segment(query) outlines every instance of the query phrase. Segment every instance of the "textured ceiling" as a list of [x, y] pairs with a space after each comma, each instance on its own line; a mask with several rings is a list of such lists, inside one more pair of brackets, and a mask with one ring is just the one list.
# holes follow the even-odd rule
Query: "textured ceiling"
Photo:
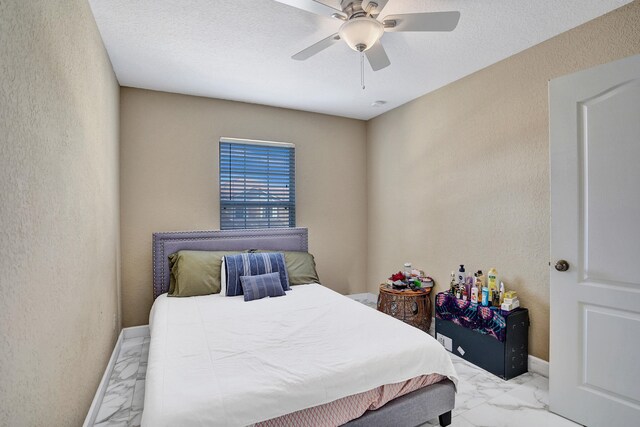
[[[125, 86], [248, 102], [363, 119], [369, 119], [630, 2], [623, 0], [390, 0], [382, 14], [459, 10], [462, 14], [457, 30], [447, 33], [385, 33], [382, 40], [392, 65], [375, 73], [365, 64], [365, 91], [360, 87], [360, 55], [340, 42], [305, 61], [293, 61], [291, 55], [337, 31], [342, 21], [317, 15], [271, 0], [89, 0], [119, 82]], [[386, 100], [385, 106], [372, 107], [375, 100]]]

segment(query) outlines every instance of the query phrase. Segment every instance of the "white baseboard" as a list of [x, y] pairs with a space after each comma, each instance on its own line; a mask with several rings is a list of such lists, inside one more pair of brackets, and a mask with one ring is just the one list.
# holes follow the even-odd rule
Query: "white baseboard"
[[149, 328], [148, 324], [143, 326], [131, 327], [122, 329], [119, 335], [104, 373], [84, 422], [82, 427], [91, 427], [93, 426], [108, 386], [111, 375], [118, 358], [121, 346], [123, 340], [131, 338], [141, 337], [145, 337], [149, 336]]
[[126, 328], [122, 329], [123, 337], [126, 339], [140, 337], [146, 337], [150, 336], [150, 330], [148, 325], [139, 326]]
[[528, 358], [528, 371], [531, 372], [536, 373], [543, 376], [547, 378], [549, 377], [549, 362], [539, 358], [529, 355]]
[[348, 297], [353, 299], [362, 300], [366, 300], [373, 303], [377, 302], [377, 298], [378, 298], [377, 294], [367, 292], [365, 293], [361, 293], [345, 295]]
[[122, 341], [124, 339], [122, 330], [119, 335], [106, 368], [102, 377], [95, 395], [82, 427], [89, 427], [93, 426], [108, 385], [110, 377], [118, 357]]

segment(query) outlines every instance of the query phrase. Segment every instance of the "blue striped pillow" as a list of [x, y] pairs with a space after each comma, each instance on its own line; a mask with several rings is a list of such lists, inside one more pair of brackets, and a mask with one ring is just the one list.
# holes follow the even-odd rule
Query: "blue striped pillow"
[[226, 295], [231, 296], [242, 295], [243, 291], [240, 279], [241, 276], [252, 276], [270, 273], [278, 273], [283, 291], [290, 291], [288, 276], [284, 253], [244, 253], [225, 257], [226, 277]]
[[250, 301], [267, 297], [277, 297], [286, 295], [281, 285], [279, 273], [278, 272], [259, 275], [249, 276], [240, 276], [241, 283], [244, 295], [244, 301]]

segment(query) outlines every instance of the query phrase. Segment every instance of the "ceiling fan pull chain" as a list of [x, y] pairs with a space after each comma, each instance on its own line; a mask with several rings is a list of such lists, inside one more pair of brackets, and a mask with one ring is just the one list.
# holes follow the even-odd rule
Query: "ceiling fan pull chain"
[[362, 90], [365, 90], [364, 75], [364, 52], [361, 51], [360, 54], [360, 60], [361, 82]]

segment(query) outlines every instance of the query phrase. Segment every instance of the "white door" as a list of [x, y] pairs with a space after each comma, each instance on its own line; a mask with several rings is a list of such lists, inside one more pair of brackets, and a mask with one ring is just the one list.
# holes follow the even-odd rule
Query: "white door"
[[[552, 80], [549, 84], [550, 106], [551, 217], [550, 330], [550, 410], [587, 426], [640, 426], [640, 55], [639, 55]], [[562, 271], [563, 265], [559, 260], [567, 261], [568, 271]]]

